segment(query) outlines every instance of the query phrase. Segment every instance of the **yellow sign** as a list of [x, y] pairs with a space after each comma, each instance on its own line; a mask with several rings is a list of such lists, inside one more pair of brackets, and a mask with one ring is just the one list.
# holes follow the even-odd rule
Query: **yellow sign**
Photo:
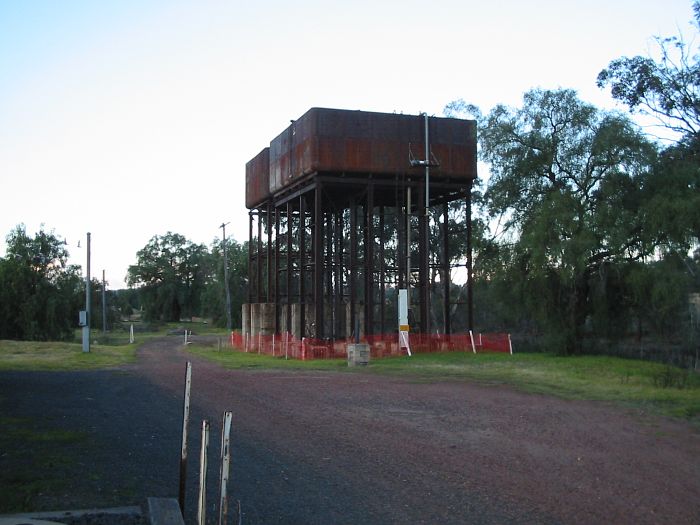
[[400, 325], [399, 327], [399, 331], [410, 331], [410, 329], [409, 325]]

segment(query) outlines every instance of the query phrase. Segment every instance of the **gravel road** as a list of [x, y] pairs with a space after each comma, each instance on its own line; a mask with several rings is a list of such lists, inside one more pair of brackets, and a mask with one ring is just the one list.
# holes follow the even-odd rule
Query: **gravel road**
[[[163, 338], [142, 346], [136, 364], [114, 370], [87, 372], [0, 372], [0, 409], [7, 418], [32, 418], [40, 429], [80, 429], [87, 437], [60, 450], [65, 459], [46, 468], [71, 482], [33, 497], [31, 504], [40, 510], [143, 504], [146, 496], [177, 496], [183, 383], [186, 359], [193, 361], [191, 442], [186, 517], [192, 523], [195, 510], [200, 420], [211, 421], [209, 503], [216, 501], [221, 413], [233, 410], [231, 507], [240, 501], [243, 523], [441, 523], [700, 523], [700, 433], [685, 423], [597, 403], [563, 400], [521, 393], [505, 387], [453, 382], [429, 383], [357, 373], [278, 371], [231, 371], [185, 354], [177, 338]], [[42, 447], [25, 442], [0, 453], [0, 469], [12, 467]], [[209, 504], [208, 515], [214, 519], [217, 510]]]

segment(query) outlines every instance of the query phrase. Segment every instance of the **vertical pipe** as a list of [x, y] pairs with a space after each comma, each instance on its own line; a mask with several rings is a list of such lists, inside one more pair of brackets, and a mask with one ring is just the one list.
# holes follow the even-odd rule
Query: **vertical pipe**
[[425, 203], [425, 213], [426, 217], [428, 216], [429, 204], [429, 179], [430, 159], [429, 136], [429, 118], [427, 114], [428, 113], [424, 113], [425, 135]]
[[451, 278], [450, 274], [449, 253], [449, 204], [445, 202], [443, 212], [444, 216], [443, 223], [443, 262], [444, 296], [444, 332], [446, 335], [451, 333], [450, 312], [450, 282]]
[[107, 331], [107, 321], [106, 298], [106, 286], [105, 271], [103, 268], [102, 275], [102, 329], [104, 335]]
[[409, 311], [411, 307], [411, 293], [410, 286], [411, 264], [411, 186], [409, 185], [407, 189], [406, 220], [406, 278], [407, 300]]
[[306, 204], [303, 194], [299, 199], [300, 212], [299, 213], [299, 290], [300, 316], [300, 339], [306, 336], [305, 299], [305, 266], [306, 262], [305, 258], [306, 244]]
[[220, 487], [219, 512], [218, 525], [225, 525], [227, 521], [228, 508], [227, 489], [227, 485], [229, 477], [230, 465], [230, 434], [232, 419], [232, 412], [226, 411], [223, 416], [221, 440], [221, 461], [219, 487]]
[[429, 125], [429, 118], [426, 112], [424, 115], [425, 129], [425, 194], [424, 217], [424, 222], [422, 234], [424, 237], [423, 242], [424, 248], [422, 262], [424, 279], [422, 284], [425, 288], [421, 309], [425, 308], [425, 315], [421, 314], [425, 322], [422, 327], [426, 335], [430, 334], [431, 293], [430, 268], [430, 252], [429, 233], [430, 229], [429, 200], [430, 190], [429, 186], [430, 164]]
[[198, 525], [206, 525], [206, 486], [207, 464], [207, 450], [209, 438], [209, 424], [207, 420], [203, 420], [202, 423], [201, 440], [200, 457], [199, 490], [198, 499], [197, 522]]
[[324, 265], [323, 234], [322, 191], [321, 183], [317, 182], [314, 198], [314, 228], [313, 233], [314, 237], [313, 241], [314, 253], [313, 284], [315, 315], [314, 316], [315, 332], [314, 337], [321, 339], [324, 337], [324, 321], [323, 279]]
[[394, 214], [396, 234], [397, 238], [395, 256], [396, 258], [398, 289], [405, 289], [404, 280], [405, 247], [404, 244], [405, 239], [404, 230], [405, 225], [404, 214], [405, 194], [403, 190], [403, 184], [399, 185], [398, 179], [395, 183], [395, 216]]
[[183, 417], [181, 445], [180, 471], [179, 476], [179, 495], [178, 499], [180, 508], [183, 515], [184, 515], [185, 506], [186, 484], [187, 463], [188, 449], [188, 434], [190, 403], [191, 381], [191, 362], [188, 361], [186, 365]]

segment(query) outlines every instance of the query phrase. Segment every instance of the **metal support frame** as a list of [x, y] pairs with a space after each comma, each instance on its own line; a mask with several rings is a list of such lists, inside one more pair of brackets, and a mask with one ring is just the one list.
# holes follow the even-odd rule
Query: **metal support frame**
[[[364, 185], [357, 178], [324, 174], [309, 179], [307, 184], [297, 184], [283, 195], [277, 196], [249, 212], [249, 302], [275, 302], [275, 333], [285, 328], [302, 336], [348, 338], [360, 327], [365, 336], [391, 329], [391, 320], [387, 320], [387, 287], [416, 288], [410, 305], [417, 316], [412, 319], [416, 331], [428, 333], [432, 319], [430, 305], [432, 291], [430, 285], [431, 272], [430, 209], [425, 207], [426, 195], [423, 177], [364, 178]], [[473, 295], [471, 242], [471, 185], [460, 181], [451, 182], [439, 179], [429, 187], [433, 199], [426, 204], [440, 205], [438, 221], [442, 246], [436, 256], [439, 260], [435, 269], [441, 273], [443, 323], [439, 328], [451, 333], [450, 261], [449, 202], [462, 197], [466, 205], [468, 325], [473, 330]], [[292, 307], [298, 303], [297, 327], [292, 328]], [[286, 320], [282, 317], [282, 304], [287, 304]], [[414, 254], [412, 269], [409, 257], [413, 250]], [[314, 322], [307, 325], [307, 314]], [[258, 221], [255, 235], [253, 220]]]

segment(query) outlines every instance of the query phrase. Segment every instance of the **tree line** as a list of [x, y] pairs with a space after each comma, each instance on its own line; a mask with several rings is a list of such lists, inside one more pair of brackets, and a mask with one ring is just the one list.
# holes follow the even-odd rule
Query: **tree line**
[[[102, 283], [94, 278], [91, 283], [92, 313], [89, 324], [96, 329], [108, 329], [137, 311], [143, 320], [153, 322], [179, 321], [183, 318], [195, 316], [206, 317], [218, 325], [226, 326], [222, 243], [215, 239], [211, 248], [188, 241], [181, 235], [169, 232], [164, 235], [156, 235], [137, 254], [137, 263], [129, 267], [128, 278], [129, 290], [106, 290], [106, 310], [102, 311]], [[6, 255], [0, 259], [0, 339], [35, 340], [73, 340], [78, 321], [78, 313], [85, 308], [85, 282], [79, 265], [70, 265], [65, 241], [56, 233], [42, 228], [34, 235], [27, 234], [26, 226], [19, 224], [6, 236]], [[227, 248], [230, 273], [229, 283], [234, 311], [240, 311], [247, 285], [247, 246], [227, 238]]]
[[[624, 57], [612, 61], [596, 78], [599, 88], [609, 88], [613, 98], [655, 121], [655, 130], [641, 129], [625, 113], [601, 110], [580, 100], [573, 89], [534, 89], [524, 94], [521, 107], [496, 106], [486, 114], [459, 99], [446, 106], [448, 116], [472, 116], [478, 120], [480, 159], [489, 165], [491, 177], [473, 196], [480, 211], [474, 279], [477, 292], [477, 313], [481, 326], [504, 327], [543, 335], [544, 346], [566, 353], [584, 352], [586, 341], [597, 338], [616, 340], [635, 332], [638, 338], [645, 332], [693, 338], [689, 312], [689, 294], [700, 290], [700, 55], [679, 37], [655, 38], [660, 58]], [[700, 2], [694, 2], [695, 31], [700, 27]], [[659, 131], [667, 136], [666, 142], [656, 139]]]

